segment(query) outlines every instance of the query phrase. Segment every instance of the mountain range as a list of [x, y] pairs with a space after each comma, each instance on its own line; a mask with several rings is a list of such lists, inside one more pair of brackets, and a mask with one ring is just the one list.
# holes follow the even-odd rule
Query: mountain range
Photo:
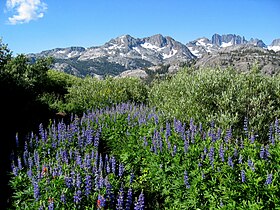
[[80, 47], [58, 48], [44, 51], [34, 54], [27, 55], [34, 60], [41, 57], [53, 57], [54, 61], [52, 68], [57, 70], [66, 72], [78, 76], [83, 77], [87, 75], [98, 76], [111, 75], [115, 76], [132, 75], [134, 71], [138, 75], [145, 76], [145, 70], [155, 71], [163, 66], [168, 66], [170, 72], [175, 71], [182, 65], [193, 65], [196, 67], [213, 67], [217, 66], [222, 67], [232, 66], [241, 71], [245, 71], [251, 68], [256, 62], [263, 72], [271, 74], [276, 73], [280, 71], [280, 39], [275, 39], [270, 45], [266, 45], [261, 39], [253, 39], [247, 40], [243, 37], [233, 34], [222, 35], [214, 34], [211, 39], [203, 37], [189, 42], [185, 44], [179, 42], [168, 36], [158, 34], [153, 36], [144, 38], [135, 38], [129, 35], [125, 35], [112, 39], [101, 46], [90, 47], [88, 48]]

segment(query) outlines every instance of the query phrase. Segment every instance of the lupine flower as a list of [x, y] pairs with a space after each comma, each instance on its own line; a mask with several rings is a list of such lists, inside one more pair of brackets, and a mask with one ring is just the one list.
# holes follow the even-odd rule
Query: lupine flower
[[132, 190], [130, 187], [127, 193], [127, 197], [125, 207], [126, 210], [130, 210], [130, 208], [132, 204], [132, 199], [133, 193], [132, 195]]
[[28, 177], [31, 179], [32, 179], [32, 169], [30, 168], [27, 172]]
[[185, 171], [184, 174], [184, 182], [187, 189], [191, 188], [190, 187], [190, 185], [188, 181], [189, 178], [188, 177], [187, 171]]
[[245, 172], [242, 168], [241, 173], [241, 180], [243, 184], [246, 180], [245, 173]]
[[110, 159], [111, 161], [111, 165], [112, 171], [115, 175], [116, 169], [116, 161], [114, 156], [110, 158], [112, 159]]
[[18, 157], [18, 166], [19, 170], [22, 170], [22, 165], [20, 157]]
[[213, 168], [214, 158], [214, 147], [211, 146], [210, 150], [208, 155], [210, 160], [210, 164], [212, 165]]
[[237, 157], [238, 155], [238, 151], [235, 147], [234, 149], [234, 157]]
[[116, 209], [118, 210], [122, 210], [123, 209], [124, 201], [124, 195], [123, 188], [121, 187], [118, 194], [117, 203]]
[[229, 141], [232, 137], [232, 129], [230, 128], [226, 130], [225, 142], [228, 143]]
[[242, 164], [242, 155], [239, 155], [238, 163], [241, 164]]
[[232, 169], [234, 166], [231, 156], [229, 156], [228, 159], [228, 164]]
[[134, 210], [144, 210], [144, 197], [143, 190], [139, 196], [138, 201], [135, 205]]
[[175, 145], [174, 144], [172, 156], [175, 156], [177, 152], [177, 146]]
[[248, 134], [248, 119], [246, 116], [244, 119], [244, 122], [243, 129], [246, 137]]
[[133, 182], [134, 178], [135, 177], [133, 173], [131, 173], [130, 176], [130, 184]]
[[224, 153], [223, 146], [221, 143], [219, 150], [219, 155], [221, 159], [222, 162], [224, 162]]
[[260, 152], [260, 158], [263, 159], [264, 159], [265, 155], [265, 149], [262, 145], [261, 147]]
[[104, 208], [106, 205], [106, 201], [104, 197], [99, 194], [98, 196], [97, 205], [98, 209]]
[[16, 143], [16, 147], [19, 147], [19, 142], [18, 133], [16, 133], [15, 139]]
[[119, 175], [118, 173], [119, 177], [123, 177], [122, 176], [124, 172], [124, 166], [121, 162], [119, 165]]
[[76, 186], [79, 190], [81, 187], [81, 185], [82, 183], [80, 174], [78, 172], [76, 179]]
[[18, 176], [18, 168], [14, 165], [14, 161], [12, 164], [13, 165], [11, 165], [14, 176]]
[[[255, 140], [255, 135], [253, 133], [251, 134], [250, 141], [253, 144]], [[253, 131], [252, 131], [253, 132]]]
[[55, 199], [51, 198], [47, 201], [49, 202], [48, 209], [49, 210], [53, 210], [54, 208], [54, 200]]
[[66, 202], [66, 197], [64, 193], [62, 193], [60, 199], [63, 204], [67, 203]]
[[268, 185], [272, 183], [272, 174], [268, 174], [267, 178], [265, 182], [265, 185]]
[[33, 180], [33, 187], [34, 197], [36, 200], [37, 201], [38, 201], [40, 194], [38, 183], [37, 181]]
[[80, 203], [82, 198], [81, 197], [81, 193], [82, 195], [81, 190], [79, 190], [75, 192], [73, 197], [74, 201], [75, 205], [76, 204]]
[[248, 166], [252, 169], [250, 170], [255, 171], [254, 165], [252, 161], [253, 160], [248, 159]]

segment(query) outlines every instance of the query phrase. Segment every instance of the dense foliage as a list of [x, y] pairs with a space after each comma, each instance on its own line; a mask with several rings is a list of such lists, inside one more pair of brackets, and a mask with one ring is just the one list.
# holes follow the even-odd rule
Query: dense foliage
[[264, 75], [258, 72], [256, 66], [251, 72], [243, 73], [239, 73], [235, 70], [231, 68], [225, 70], [215, 69], [206, 69], [194, 70], [188, 68], [181, 71], [169, 80], [160, 83], [153, 86], [150, 92], [149, 101], [151, 104], [164, 112], [167, 118], [177, 117], [179, 119], [184, 120], [192, 118], [204, 124], [211, 122], [213, 120], [220, 126], [224, 128], [231, 126], [236, 130], [242, 131], [243, 121], [246, 116], [249, 119], [251, 128], [258, 132], [265, 139], [269, 125], [280, 113], [280, 78]]
[[73, 85], [68, 89], [68, 93], [65, 97], [66, 101], [65, 108], [66, 111], [71, 113], [72, 112], [80, 114], [83, 112], [93, 108], [101, 108], [124, 102], [131, 102], [142, 103], [146, 101], [148, 92], [146, 85], [139, 79], [133, 78], [115, 78], [108, 77], [103, 80], [101, 80], [94, 78], [86, 77], [85, 79], [81, 80]]
[[[280, 158], [279, 125], [278, 121], [271, 127], [269, 140], [267, 144], [262, 144], [257, 141], [257, 137], [249, 131], [247, 119], [244, 123], [244, 134], [238, 138], [233, 135], [231, 129], [221, 130], [213, 125], [208, 129], [204, 129], [201, 124], [196, 125], [192, 119], [188, 124], [175, 119], [171, 122], [163, 122], [159, 120], [159, 114], [152, 109], [142, 105], [138, 106], [131, 104], [122, 104], [115, 107], [92, 111], [84, 114], [82, 118], [73, 118], [69, 126], [61, 122], [57, 124], [52, 123], [47, 130], [40, 126], [38, 136], [31, 135], [25, 145], [24, 153], [15, 153], [13, 165], [13, 177], [10, 182], [15, 192], [13, 198], [13, 205], [31, 209], [142, 209], [146, 208], [152, 209], [275, 209], [280, 207], [279, 192], [279, 162]], [[136, 198], [141, 194], [141, 200]]]

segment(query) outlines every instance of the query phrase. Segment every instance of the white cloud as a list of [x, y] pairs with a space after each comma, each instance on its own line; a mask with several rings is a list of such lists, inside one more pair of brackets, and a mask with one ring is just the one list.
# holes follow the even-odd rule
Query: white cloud
[[11, 11], [16, 14], [12, 15], [14, 16], [8, 18], [8, 22], [13, 25], [17, 24], [28, 23], [29, 21], [44, 17], [44, 13], [47, 9], [47, 4], [43, 2], [40, 0], [7, 0], [6, 5], [8, 11]]

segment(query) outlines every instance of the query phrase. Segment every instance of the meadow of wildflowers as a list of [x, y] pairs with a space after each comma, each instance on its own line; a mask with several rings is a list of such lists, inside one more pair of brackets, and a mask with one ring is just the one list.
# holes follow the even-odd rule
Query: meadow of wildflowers
[[12, 205], [17, 209], [167, 209], [276, 209], [280, 207], [279, 190], [280, 132], [278, 120], [271, 124], [268, 132], [267, 143], [259, 143], [258, 138], [248, 125], [248, 119], [244, 119], [244, 133], [240, 136], [234, 136], [230, 127], [225, 130], [216, 127], [214, 121], [206, 130], [201, 123], [196, 124], [193, 120], [185, 123], [174, 118], [173, 121], [164, 121], [161, 117], [161, 113], [144, 105], [126, 104], [121, 104], [108, 108], [88, 111], [80, 118], [73, 116], [69, 124], [62, 122], [52, 122], [47, 128], [40, 125], [37, 135], [30, 133], [25, 142], [23, 151], [14, 151], [12, 159], [12, 177], [10, 183], [13, 190]]

